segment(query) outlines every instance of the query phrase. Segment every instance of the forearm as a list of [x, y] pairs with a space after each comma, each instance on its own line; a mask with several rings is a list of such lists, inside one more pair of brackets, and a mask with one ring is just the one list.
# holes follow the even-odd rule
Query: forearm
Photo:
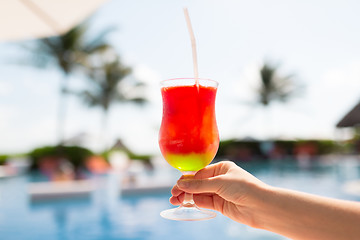
[[360, 203], [346, 201], [327, 198], [278, 188], [268, 187], [259, 189], [257, 201], [253, 208], [253, 217], [256, 227], [275, 232], [293, 239], [332, 240], [330, 239], [338, 240], [345, 239], [347, 240], [360, 238]]

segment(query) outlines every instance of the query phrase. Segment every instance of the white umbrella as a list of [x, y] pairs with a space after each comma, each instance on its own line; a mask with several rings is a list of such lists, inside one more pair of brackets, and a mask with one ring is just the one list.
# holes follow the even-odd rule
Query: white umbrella
[[86, 18], [102, 5], [106, 0], [0, 0], [0, 41], [11, 41], [45, 37], [49, 36], [60, 35], [66, 32]]

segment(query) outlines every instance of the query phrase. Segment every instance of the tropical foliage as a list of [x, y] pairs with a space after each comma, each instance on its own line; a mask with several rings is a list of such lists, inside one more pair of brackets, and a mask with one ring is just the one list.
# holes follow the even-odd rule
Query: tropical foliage
[[294, 80], [294, 75], [290, 75], [282, 76], [279, 73], [279, 66], [270, 62], [265, 62], [260, 69], [260, 86], [256, 89], [257, 97], [257, 102], [263, 106], [267, 106], [276, 101], [282, 102], [286, 102], [297, 94], [298, 94], [301, 88]]
[[105, 38], [112, 29], [108, 28], [96, 35], [90, 36], [89, 31], [89, 24], [83, 24], [75, 27], [63, 35], [59, 36], [45, 38], [36, 40], [27, 45], [26, 48], [31, 52], [31, 60], [28, 62], [35, 66], [43, 68], [44, 67], [55, 67], [61, 70], [64, 75], [60, 89], [60, 104], [58, 110], [58, 124], [57, 128], [58, 136], [58, 140], [61, 144], [64, 139], [64, 133], [66, 113], [66, 105], [65, 96], [68, 91], [68, 77], [82, 67], [82, 63], [85, 62], [88, 57], [95, 53], [103, 51], [110, 47]]
[[131, 68], [127, 67], [120, 61], [120, 57], [116, 54], [114, 50], [110, 48], [106, 51], [94, 55], [95, 59], [86, 63], [86, 72], [90, 81], [85, 90], [78, 93], [84, 103], [90, 107], [100, 107], [103, 111], [102, 131], [105, 135], [106, 130], [108, 114], [110, 107], [117, 102], [133, 102], [139, 104], [146, 102], [142, 92], [144, 85], [130, 76]]
[[5, 165], [7, 161], [8, 157], [7, 155], [0, 155], [0, 165]]
[[76, 146], [44, 146], [46, 147], [37, 148], [33, 150], [28, 154], [32, 161], [32, 167], [33, 169], [37, 169], [40, 161], [45, 158], [48, 157], [66, 158], [75, 168], [83, 167], [85, 164], [85, 160], [89, 157], [93, 155], [94, 155], [91, 151], [85, 148]]

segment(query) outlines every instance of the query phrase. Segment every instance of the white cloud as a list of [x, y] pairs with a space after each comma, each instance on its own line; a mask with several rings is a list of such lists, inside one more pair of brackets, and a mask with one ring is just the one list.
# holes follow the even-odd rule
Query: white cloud
[[309, 89], [309, 98], [313, 104], [313, 108], [319, 113], [323, 113], [332, 124], [339, 119], [360, 100], [360, 62], [357, 61], [332, 69], [325, 73], [323, 75], [320, 80], [311, 85]]
[[[360, 61], [355, 61], [331, 70], [324, 74], [322, 81], [320, 81], [321, 86], [325, 86], [328, 88], [336, 88], [349, 89], [353, 87], [359, 87], [360, 85]], [[338, 90], [340, 89], [335, 89]]]
[[[334, 138], [335, 126], [342, 116], [355, 105], [360, 98], [360, 62], [356, 61], [327, 71], [314, 81], [309, 80], [305, 83], [306, 91], [304, 95], [286, 104], [274, 104], [267, 110], [249, 105], [229, 103], [225, 107], [223, 103], [218, 108], [218, 119], [219, 127], [224, 137], [232, 137], [237, 136], [242, 137], [249, 136], [257, 138], [277, 137], [288, 138]], [[253, 90], [256, 86], [257, 73], [259, 64], [254, 63], [246, 66], [242, 72], [241, 76], [241, 80], [234, 82], [233, 89], [229, 89], [224, 92], [232, 92], [238, 95], [237, 99], [248, 101], [253, 101], [255, 96]], [[270, 115], [267, 115], [266, 111], [270, 111]]]
[[31, 125], [25, 124], [22, 126], [16, 126], [9, 122], [6, 126], [6, 128], [1, 129], [1, 124], [0, 127], [1, 132], [0, 139], [1, 144], [0, 147], [0, 151], [6, 152], [10, 152], [28, 151], [32, 148], [41, 145], [49, 144], [53, 144], [55, 139], [54, 125], [54, 121], [50, 118], [40, 118], [36, 123]]
[[259, 85], [259, 72], [260, 64], [255, 62], [245, 66], [239, 78], [237, 90], [239, 95], [240, 96], [245, 100], [249, 101], [253, 101], [255, 96], [255, 89], [260, 86]]
[[161, 102], [160, 90], [160, 86], [159, 84], [161, 80], [163, 80], [161, 76], [158, 72], [151, 68], [146, 65], [141, 65], [134, 66], [134, 71], [133, 71], [135, 78], [145, 83], [146, 85], [146, 94], [148, 98], [151, 102], [155, 102], [157, 103]]
[[0, 95], [1, 97], [5, 97], [11, 95], [11, 94], [13, 91], [13, 86], [7, 82], [1, 81], [0, 82]]
[[157, 72], [151, 68], [146, 65], [142, 64], [140, 64], [134, 67], [134, 74], [137, 78], [146, 83], [152, 84], [153, 83], [159, 83], [157, 82], [161, 81], [161, 75]]
[[4, 131], [5, 131], [9, 128], [10, 124], [14, 118], [15, 119], [18, 115], [19, 113], [18, 109], [10, 105], [0, 104], [0, 132], [3, 134], [0, 134], [0, 136], [3, 136]]

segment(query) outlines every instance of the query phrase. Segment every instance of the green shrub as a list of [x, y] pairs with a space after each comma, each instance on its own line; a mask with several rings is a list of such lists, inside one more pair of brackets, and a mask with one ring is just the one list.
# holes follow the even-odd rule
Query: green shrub
[[220, 142], [218, 151], [216, 157], [219, 158], [226, 158], [230, 160], [241, 161], [247, 161], [255, 159], [258, 159], [261, 155], [262, 154], [260, 149], [259, 142], [250, 140], [226, 140]]
[[[252, 160], [265, 159], [266, 157], [262, 152], [260, 147], [261, 145], [261, 141], [243, 140], [225, 140], [220, 142], [219, 149], [217, 155], [218, 158], [227, 158], [231, 160], [238, 160], [242, 161], [251, 159]], [[334, 153], [339, 151], [339, 145], [336, 141], [330, 140], [303, 139], [302, 139], [296, 140], [273, 140], [273, 147], [278, 149], [278, 151], [281, 151], [283, 155], [288, 156], [294, 155], [299, 147], [306, 145], [313, 149], [315, 155], [322, 155]]]
[[322, 154], [328, 154], [333, 153], [339, 150], [337, 145], [338, 145], [335, 141], [331, 140], [320, 140], [318, 141], [319, 153]]
[[32, 160], [32, 167], [33, 169], [37, 169], [40, 160], [45, 157], [54, 157], [65, 158], [71, 162], [74, 166], [76, 168], [80, 168], [78, 167], [84, 166], [84, 163], [87, 158], [93, 155], [93, 153], [89, 150], [85, 148], [76, 146], [46, 146], [39, 148], [35, 149], [29, 153], [29, 156]]
[[0, 165], [5, 165], [7, 161], [8, 157], [7, 155], [0, 155]]

